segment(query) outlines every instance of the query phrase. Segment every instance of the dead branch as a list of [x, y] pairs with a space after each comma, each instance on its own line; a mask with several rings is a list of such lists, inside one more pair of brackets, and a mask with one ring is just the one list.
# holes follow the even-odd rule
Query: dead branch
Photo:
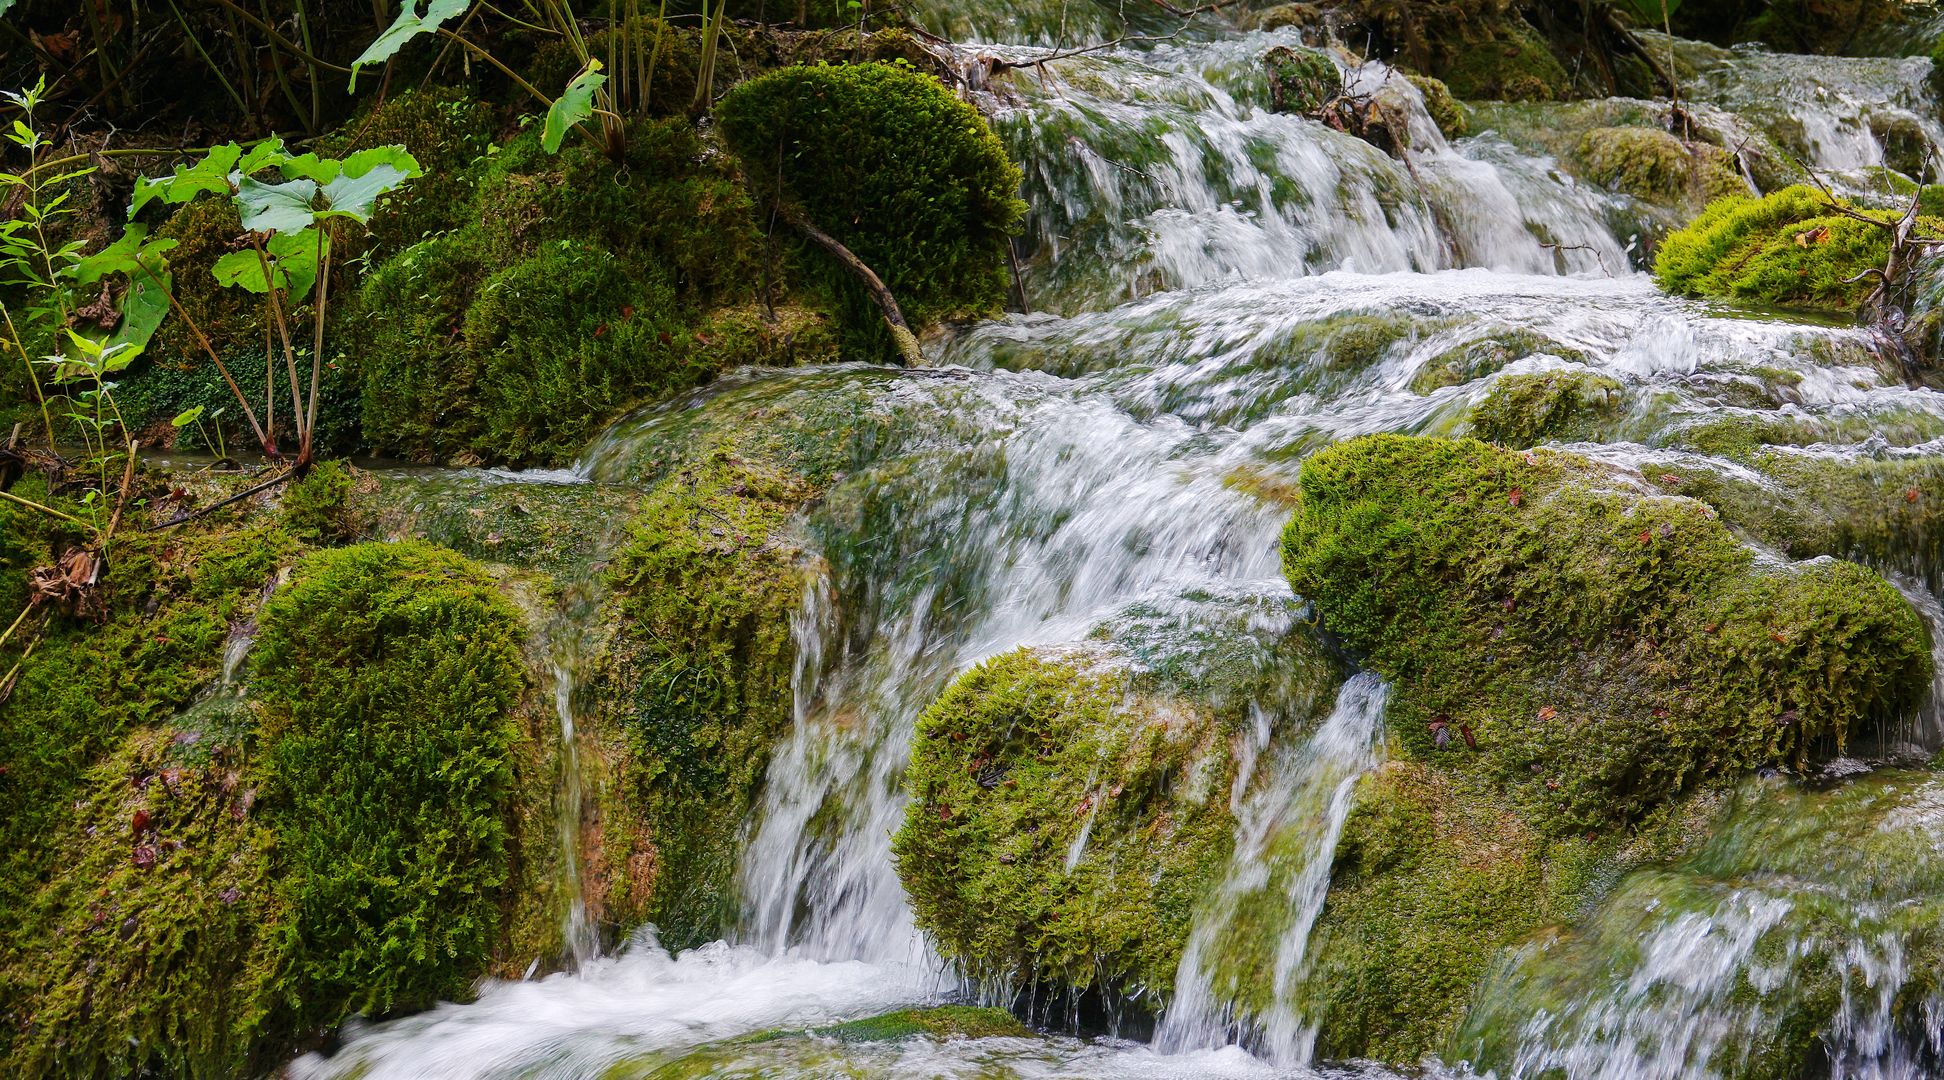
[[270, 479], [232, 496], [188, 514], [180, 515], [166, 522], [152, 527], [148, 531], [152, 532], [165, 530], [203, 517], [217, 510], [233, 504], [290, 479], [296, 475], [296, 470], [288, 469]]
[[924, 362], [917, 339], [906, 320], [894, 296], [878, 275], [846, 246], [814, 225], [799, 209], [785, 205], [781, 210], [781, 216], [810, 239], [831, 254], [864, 285], [880, 308], [891, 335], [906, 366], [921, 366]]

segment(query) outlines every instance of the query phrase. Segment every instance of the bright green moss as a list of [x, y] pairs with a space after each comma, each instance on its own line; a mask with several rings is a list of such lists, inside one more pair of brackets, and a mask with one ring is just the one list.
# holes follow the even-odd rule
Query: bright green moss
[[1264, 54], [1262, 60], [1269, 84], [1272, 107], [1275, 111], [1300, 114], [1316, 113], [1342, 89], [1342, 77], [1333, 61], [1323, 52], [1305, 47], [1277, 46]]
[[[1862, 272], [1884, 267], [1889, 251], [1887, 230], [1835, 212], [1822, 192], [1798, 184], [1763, 197], [1731, 196], [1715, 201], [1695, 221], [1665, 238], [1656, 257], [1655, 276], [1663, 288], [1675, 293], [1724, 299], [1755, 305], [1846, 311], [1857, 307], [1871, 287]], [[1894, 215], [1887, 211], [1866, 211], [1887, 221]]]
[[[1760, 565], [1702, 503], [1619, 490], [1598, 468], [1566, 454], [1503, 451], [1475, 441], [1373, 435], [1326, 450], [1305, 462], [1300, 478], [1301, 506], [1283, 536], [1284, 564], [1295, 590], [1318, 607], [1320, 621], [1395, 683], [1391, 728], [1411, 755], [1496, 778], [1544, 834], [1629, 822], [1703, 779], [1769, 762], [1802, 763], [1819, 743], [1839, 748], [1851, 732], [1914, 707], [1929, 682], [1929, 643], [1920, 618], [1887, 582], [1860, 567], [1827, 559], [1788, 567]], [[1433, 724], [1442, 724], [1448, 747], [1437, 748]]]
[[1496, 380], [1487, 396], [1474, 407], [1469, 417], [1474, 437], [1519, 450], [1549, 439], [1565, 439], [1588, 436], [1600, 421], [1614, 417], [1624, 401], [1623, 388], [1617, 380], [1585, 370], [1554, 370], [1536, 373], [1505, 375]]
[[921, 717], [906, 784], [914, 799], [893, 847], [917, 919], [946, 957], [968, 976], [1012, 985], [1161, 994], [1171, 989], [1196, 902], [1218, 879], [1232, 847], [1234, 822], [1227, 799], [1235, 768], [1224, 725], [1203, 707], [1130, 697], [1127, 671], [1089, 652], [1017, 651], [990, 660], [958, 679]]
[[[796, 474], [739, 453], [732, 444], [719, 444], [662, 479], [644, 499], [613, 562], [608, 578], [618, 597], [621, 634], [607, 679], [629, 748], [626, 800], [654, 850], [653, 895], [608, 897], [617, 920], [631, 911], [656, 923], [666, 944], [683, 948], [714, 939], [739, 913], [734, 886], [740, 830], [761, 784], [771, 745], [788, 730], [791, 714], [790, 682], [795, 655], [790, 619], [800, 606], [805, 585], [799, 550], [783, 530], [787, 520], [815, 491]], [[617, 851], [609, 861], [623, 861], [621, 822], [612, 822]], [[623, 875], [614, 884], [630, 888], [638, 883]]]
[[280, 504], [284, 528], [295, 538], [308, 543], [328, 543], [350, 539], [358, 530], [350, 503], [355, 481], [350, 467], [340, 460], [317, 463], [305, 477], [290, 483], [283, 493]]
[[958, 1038], [1021, 1037], [1031, 1034], [1018, 1020], [1002, 1009], [950, 1005], [904, 1010], [816, 1029], [811, 1033], [845, 1042], [877, 1042], [901, 1040], [921, 1036], [937, 1039]]
[[378, 1015], [463, 996], [487, 964], [502, 929], [502, 889], [511, 877], [507, 796], [516, 784], [512, 761], [524, 735], [512, 713], [526, 686], [521, 618], [478, 563], [411, 541], [394, 544], [365, 544], [311, 554], [264, 606], [253, 661], [262, 716], [259, 740], [260, 813], [277, 835], [276, 896], [289, 915], [278, 941], [286, 956], [275, 988], [297, 1031], [328, 1028], [355, 1011]]
[[[882, 278], [914, 327], [999, 310], [1008, 287], [1005, 257], [1009, 238], [1020, 226], [1024, 206], [1016, 196], [1021, 174], [979, 112], [933, 78], [889, 63], [792, 67], [746, 81], [722, 99], [716, 113], [724, 135], [745, 165], [750, 182], [766, 201], [785, 200], [845, 245]], [[820, 250], [805, 249], [800, 256], [824, 288], [840, 299], [847, 332], [880, 354], [889, 340], [875, 306], [851, 274]]]
[[680, 329], [671, 285], [654, 274], [638, 275], [612, 253], [585, 243], [559, 242], [485, 280], [465, 317], [466, 349], [477, 359], [479, 402], [486, 422], [478, 450], [482, 457], [517, 463], [564, 461], [580, 450], [590, 430], [599, 428], [632, 403], [696, 385], [714, 372], [707, 353], [672, 338]]

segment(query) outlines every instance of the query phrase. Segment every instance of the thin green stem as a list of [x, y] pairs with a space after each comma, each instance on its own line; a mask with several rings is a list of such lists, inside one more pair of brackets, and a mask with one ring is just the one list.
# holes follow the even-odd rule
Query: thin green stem
[[35, 395], [42, 414], [45, 431], [50, 453], [55, 453], [54, 430], [45, 395], [37, 374], [13, 323], [10, 312], [4, 302], [0, 302], [0, 318], [4, 319], [10, 340], [26, 366]]
[[92, 532], [96, 531], [95, 526], [74, 516], [45, 505], [15, 495], [8, 491], [0, 490], [0, 498], [72, 523]]

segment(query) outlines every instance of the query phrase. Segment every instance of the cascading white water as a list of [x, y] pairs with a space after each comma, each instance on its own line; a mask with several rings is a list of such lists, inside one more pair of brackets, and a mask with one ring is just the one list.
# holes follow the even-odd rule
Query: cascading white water
[[[1050, 1038], [912, 1041], [817, 1059], [788, 1038], [728, 1046], [720, 1041], [772, 1028], [797, 1029], [950, 997], [956, 986], [915, 929], [889, 854], [906, 803], [899, 786], [917, 716], [958, 671], [1009, 647], [1069, 641], [1129, 601], [1196, 588], [1279, 590], [1274, 536], [1286, 512], [1245, 492], [1254, 478], [1285, 482], [1306, 451], [1371, 431], [1454, 432], [1502, 376], [1581, 369], [1616, 381], [1621, 401], [1592, 454], [1639, 472], [1650, 462], [1690, 461], [1757, 486], [1771, 482], [1744, 464], [1667, 444], [1701, 417], [1765, 416], [1944, 433], [1944, 395], [1906, 389], [1855, 329], [1746, 318], [1663, 296], [1630, 267], [1629, 237], [1611, 232], [1615, 199], [1489, 133], [1449, 145], [1426, 126], [1415, 89], [1386, 82], [1410, 113], [1419, 151], [1410, 168], [1314, 121], [1267, 112], [1255, 90], [1260, 53], [1293, 34], [1238, 34], [1074, 57], [1013, 82], [996, 123], [1025, 170], [1031, 217], [1025, 288], [1036, 314], [981, 323], [938, 344], [948, 371], [779, 371], [751, 380], [806, 389], [850, 379], [879, 411], [913, 410], [927, 419], [841, 480], [793, 529], [821, 561], [795, 620], [794, 729], [774, 752], [741, 867], [744, 920], [731, 939], [671, 958], [645, 933], [614, 956], [577, 952], [579, 972], [484, 987], [478, 1001], [351, 1032], [341, 1053], [296, 1064], [297, 1077], [572, 1077], [681, 1071], [727, 1075], [1309, 1076], [1309, 1031], [1296, 1000], [1355, 777], [1372, 764], [1383, 692], [1368, 676], [1351, 679], [1329, 721], [1307, 740], [1272, 749], [1273, 709], [1258, 714], [1253, 785], [1240, 786], [1236, 865], [1198, 920], [1156, 1047]], [[1647, 961], [1569, 1018], [1557, 1008], [1517, 1014], [1523, 1076], [1557, 1066], [1573, 1077], [1694, 1076], [1707, 1048], [1746, 1029], [1723, 1002], [1737, 984], [1771, 970], [1752, 944], [1797, 902], [1742, 895], [1642, 929]], [[1812, 113], [1834, 126], [1810, 140], [1817, 161], [1846, 170], [1877, 163], [1840, 115], [1874, 87], [1897, 87], [1891, 108], [1917, 114], [1926, 99], [1915, 65], [1735, 55], [1702, 82], [1703, 99], [1756, 114], [1762, 102], [1735, 89], [1734, 71], [1756, 71], [1789, 114]], [[1240, 1016], [1215, 956], [1234, 900], [1267, 889], [1281, 897], [1272, 1010]], [[1884, 1039], [1870, 995], [1902, 980], [1895, 951], [1864, 939], [1845, 963], [1882, 974], [1849, 984], [1832, 1040], [1848, 1053]], [[624, 424], [590, 452], [577, 475], [617, 482], [635, 427]], [[573, 656], [564, 643], [555, 687], [564, 747], [574, 746]], [[1500, 365], [1428, 382], [1426, 373], [1480, 349]], [[1018, 40], [1062, 41], [1061, 10], [1048, 9]], [[570, 766], [562, 823], [578, 820]], [[1646, 1072], [1600, 1072], [1603, 1054]], [[1227, 1045], [1240, 1038], [1269, 1055], [1270, 1063]]]
[[[1317, 1031], [1302, 1014], [1296, 991], [1304, 974], [1310, 934], [1328, 891], [1332, 859], [1350, 809], [1356, 780], [1376, 764], [1387, 688], [1370, 674], [1358, 674], [1343, 685], [1334, 709], [1312, 736], [1268, 765], [1269, 775], [1239, 809], [1236, 847], [1223, 882], [1198, 916], [1181, 959], [1176, 989], [1154, 1043], [1160, 1050], [1179, 1052], [1247, 1042], [1275, 1064], [1299, 1067], [1309, 1065]], [[1235, 1011], [1236, 986], [1222, 984], [1239, 973], [1223, 969], [1218, 956], [1224, 934], [1258, 932], [1271, 929], [1278, 939], [1266, 1016], [1238, 1016]], [[1242, 906], [1252, 895], [1271, 894], [1282, 917], [1265, 926], [1240, 926]], [[1257, 730], [1266, 736], [1276, 723], [1267, 717]]]

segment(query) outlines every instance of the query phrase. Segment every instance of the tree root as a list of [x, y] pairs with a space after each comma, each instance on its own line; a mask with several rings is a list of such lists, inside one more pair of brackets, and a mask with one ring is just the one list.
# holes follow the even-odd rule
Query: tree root
[[811, 240], [831, 254], [864, 284], [878, 305], [905, 366], [922, 366], [924, 361], [916, 336], [906, 320], [894, 296], [878, 275], [846, 246], [814, 225], [800, 210], [786, 206], [781, 209], [781, 216]]

